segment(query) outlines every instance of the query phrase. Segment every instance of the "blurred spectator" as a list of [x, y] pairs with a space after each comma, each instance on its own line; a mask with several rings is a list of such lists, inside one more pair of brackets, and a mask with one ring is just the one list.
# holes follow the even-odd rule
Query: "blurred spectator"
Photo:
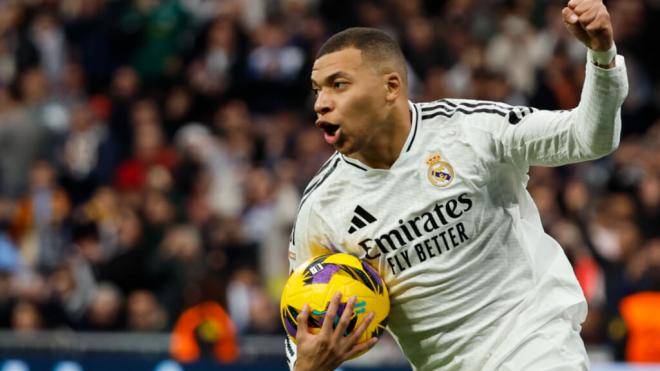
[[[247, 63], [248, 75], [252, 83], [250, 98], [251, 103], [256, 110], [269, 112], [275, 110], [294, 106], [294, 102], [300, 97], [302, 74], [305, 63], [305, 55], [299, 47], [292, 45], [281, 21], [272, 20], [258, 27], [253, 34], [253, 42], [257, 45], [248, 55]], [[276, 96], [269, 93], [273, 91], [277, 91]]]
[[195, 103], [193, 94], [185, 85], [177, 85], [170, 90], [164, 101], [163, 108], [163, 123], [167, 142], [172, 143], [177, 132], [182, 127], [193, 120], [194, 107]]
[[194, 28], [190, 27], [188, 15], [176, 0], [134, 0], [120, 18], [120, 28], [122, 32], [135, 38], [139, 43], [136, 47], [131, 59], [133, 65], [143, 79], [156, 81], [159, 77], [171, 76], [178, 72], [182, 67], [180, 56], [191, 42]]
[[527, 20], [517, 15], [511, 14], [501, 19], [501, 32], [496, 35], [491, 41], [487, 49], [486, 60], [490, 68], [503, 73], [516, 90], [528, 95], [533, 91], [535, 82], [534, 75], [536, 68], [539, 63], [538, 56], [534, 55], [535, 48], [533, 47], [536, 41], [536, 35], [533, 29]]
[[[415, 102], [449, 97], [494, 100], [546, 109], [571, 109], [578, 103], [584, 75], [585, 49], [565, 31], [560, 14], [563, 3], [551, 1], [293, 0], [268, 1], [146, 0], [0, 1], [0, 327], [24, 331], [63, 327], [86, 330], [162, 331], [172, 329], [185, 335], [185, 350], [175, 355], [188, 361], [207, 354], [226, 360], [236, 359], [235, 334], [280, 332], [276, 302], [288, 272], [287, 242], [303, 189], [332, 152], [315, 128], [308, 77], [318, 48], [331, 33], [350, 26], [376, 26], [389, 32], [401, 43], [409, 66], [409, 89]], [[657, 312], [656, 304], [638, 299], [659, 293], [660, 171], [659, 50], [660, 8], [658, 1], [609, 0], [618, 50], [625, 56], [632, 90], [622, 109], [623, 133], [619, 150], [604, 159], [560, 168], [530, 168], [528, 187], [540, 212], [545, 229], [559, 241], [573, 267], [590, 306], [582, 334], [588, 344], [612, 344], [616, 359], [638, 359], [634, 352], [648, 323], [629, 313], [632, 307]]]
[[18, 252], [18, 248], [14, 243], [10, 235], [11, 211], [11, 205], [9, 200], [0, 197], [0, 272], [5, 273], [16, 273], [19, 269], [21, 265], [21, 258]]
[[415, 74], [419, 79], [423, 81], [427, 79], [429, 75], [429, 70], [440, 67], [444, 68], [449, 64], [448, 55], [443, 50], [442, 39], [437, 36], [431, 20], [423, 17], [417, 17], [406, 20], [405, 29], [405, 35], [402, 46], [403, 51]]
[[30, 38], [37, 49], [39, 54], [39, 58], [50, 87], [59, 90], [63, 81], [66, 63], [66, 42], [62, 28], [57, 17], [53, 14], [46, 11], [38, 13], [32, 21], [30, 32]]
[[56, 146], [68, 129], [68, 112], [65, 106], [57, 100], [54, 93], [48, 85], [43, 68], [39, 67], [35, 67], [24, 72], [20, 77], [18, 81], [18, 92], [23, 104], [22, 108], [25, 112], [32, 125], [36, 125], [38, 129], [42, 132], [42, 139], [40, 153], [43, 157], [53, 157]]
[[110, 80], [112, 72], [116, 65], [128, 63], [128, 56], [123, 54], [125, 50], [129, 52], [133, 50], [135, 41], [120, 31], [121, 30], [118, 20], [126, 2], [122, 1], [94, 0], [81, 1], [71, 0], [62, 0], [60, 4], [60, 16], [64, 21], [66, 36], [83, 68], [88, 79], [87, 90], [95, 94], [105, 88]]
[[122, 66], [114, 71], [110, 90], [111, 108], [110, 119], [110, 138], [109, 149], [115, 152], [115, 156], [108, 165], [112, 171], [116, 165], [116, 161], [122, 160], [129, 156], [130, 152], [133, 147], [133, 140], [131, 120], [131, 110], [133, 105], [139, 96], [141, 88], [141, 81], [135, 70], [127, 66]]
[[21, 107], [20, 103], [15, 101], [9, 91], [0, 87], [0, 146], [3, 150], [3, 156], [0, 156], [0, 179], [1, 183], [0, 194], [15, 197], [19, 196], [27, 186], [29, 169], [34, 161], [41, 157], [43, 147], [42, 146], [46, 139], [46, 133], [43, 128], [30, 121], [26, 111]]
[[660, 239], [656, 239], [650, 241], [637, 261], [635, 266], [630, 268], [630, 273], [636, 276], [641, 280], [647, 284], [639, 293], [632, 294], [621, 300], [620, 311], [627, 328], [627, 342], [625, 352], [627, 361], [641, 363], [660, 362], [660, 346], [657, 341], [660, 335], [658, 318], [655, 314], [660, 304], [660, 247]]
[[32, 266], [42, 268], [54, 267], [60, 263], [66, 255], [68, 247], [65, 221], [70, 211], [70, 202], [68, 194], [56, 183], [55, 170], [47, 161], [35, 162], [31, 170], [29, 191], [17, 201], [12, 220], [12, 236], [21, 247], [21, 251], [26, 263]]
[[184, 292], [196, 290], [195, 286], [200, 285], [203, 278], [205, 266], [203, 255], [201, 235], [194, 226], [179, 225], [167, 230], [161, 241], [157, 255], [151, 258], [148, 263], [152, 271], [151, 274], [156, 278], [158, 283], [153, 290], [158, 297], [159, 301], [165, 304], [169, 311], [176, 313], [183, 309], [180, 305], [184, 299]]
[[[102, 246], [108, 246], [106, 257], [102, 262], [94, 268], [98, 280], [111, 282], [119, 288], [125, 295], [137, 288], [149, 286], [149, 276], [145, 269], [147, 259], [150, 251], [145, 242], [143, 223], [134, 209], [123, 207], [117, 211], [116, 219], [106, 221], [107, 224], [100, 227], [100, 235], [103, 241], [103, 235], [112, 233], [116, 239], [110, 240], [106, 239]], [[109, 194], [104, 197], [115, 197]]]
[[256, 242], [262, 245], [270, 236], [271, 224], [273, 220], [273, 206], [272, 202], [274, 187], [274, 180], [272, 175], [266, 170], [262, 168], [255, 168], [247, 174], [245, 186], [246, 209], [243, 218], [244, 225], [243, 229], [252, 242]]
[[63, 156], [62, 163], [62, 178], [63, 186], [71, 197], [72, 201], [76, 205], [88, 199], [99, 182], [96, 172], [101, 145], [106, 139], [107, 133], [104, 123], [100, 123], [87, 105], [82, 103], [72, 107], [70, 115], [70, 129], [64, 142], [62, 152]]
[[213, 109], [213, 105], [217, 104], [218, 99], [233, 93], [238, 93], [241, 85], [245, 83], [242, 79], [245, 75], [246, 57], [244, 47], [244, 42], [241, 42], [244, 37], [232, 18], [224, 16], [220, 16], [212, 21], [205, 35], [205, 42], [203, 52], [190, 63], [188, 72], [191, 86], [209, 108]]
[[626, 360], [630, 362], [639, 363], [656, 363], [660, 362], [660, 347], [657, 340], [660, 335], [656, 312], [657, 309], [660, 305], [660, 293], [654, 292], [644, 292], [635, 294], [623, 299], [621, 303], [622, 313], [628, 329], [628, 339], [626, 347]]
[[235, 271], [228, 285], [227, 293], [228, 311], [236, 326], [238, 332], [243, 333], [249, 331], [252, 325], [253, 320], [251, 307], [253, 308], [255, 296], [258, 295], [258, 282], [259, 278], [254, 270], [249, 268], [243, 268]]
[[[223, 216], [238, 215], [243, 207], [242, 173], [241, 169], [247, 160], [237, 153], [234, 160], [225, 143], [216, 138], [211, 137], [209, 130], [202, 126], [195, 124], [188, 124], [177, 135], [176, 142], [184, 156], [182, 165], [179, 169], [180, 172], [190, 171], [194, 173], [178, 180], [183, 191], [189, 194], [189, 217], [196, 221], [208, 220], [209, 216], [213, 213]], [[235, 152], [242, 151], [237, 143], [240, 139], [233, 140]], [[193, 216], [206, 211], [206, 216]]]
[[216, 14], [226, 15], [240, 22], [243, 27], [250, 31], [254, 31], [258, 27], [266, 21], [268, 3], [260, 0], [228, 0], [218, 3]]
[[[88, 99], [86, 88], [87, 78], [86, 73], [82, 66], [76, 62], [69, 61], [64, 67], [62, 73], [60, 86], [57, 86], [58, 100], [69, 110], [75, 105], [85, 101]], [[107, 113], [96, 110], [95, 113], [98, 119], [107, 121]], [[93, 102], [99, 102], [100, 95], [89, 99], [90, 106], [94, 109]]]
[[131, 331], [138, 331], [142, 332], [159, 331], [164, 330], [167, 323], [165, 313], [157, 301], [155, 297], [150, 291], [142, 290], [131, 292], [127, 299], [127, 329]]
[[278, 305], [274, 301], [262, 288], [257, 288], [252, 294], [252, 296], [249, 311], [251, 320], [250, 325], [246, 332], [253, 334], [278, 334], [282, 332], [280, 323], [278, 323], [279, 315]]
[[153, 169], [160, 166], [169, 171], [173, 171], [176, 161], [176, 153], [166, 145], [159, 113], [153, 101], [144, 100], [136, 103], [132, 109], [132, 135], [134, 139], [132, 156], [119, 165], [115, 174], [115, 186], [121, 191], [132, 193], [141, 191], [146, 183], [149, 172]]
[[28, 35], [27, 29], [26, 8], [18, 2], [3, 2], [0, 5], [0, 60], [2, 60], [2, 66], [1, 85], [5, 85], [15, 80], [27, 69], [33, 68], [40, 63], [38, 51]]
[[238, 349], [236, 341], [236, 331], [231, 320], [222, 307], [214, 302], [203, 302], [184, 311], [176, 323], [173, 332], [170, 351], [173, 358], [184, 363], [194, 362], [202, 357], [211, 357], [223, 363], [230, 363], [236, 360], [238, 356]]
[[276, 182], [275, 191], [273, 198], [273, 219], [270, 225], [269, 237], [262, 240], [259, 264], [259, 269], [267, 284], [266, 288], [270, 297], [279, 300], [281, 290], [288, 276], [289, 269], [288, 264], [288, 257], [281, 253], [281, 246], [286, 246], [298, 211], [297, 206], [301, 200], [301, 195], [296, 186], [296, 170], [293, 162], [281, 161], [275, 171]]
[[106, 283], [102, 283], [97, 287], [89, 304], [82, 327], [87, 330], [121, 330], [123, 320], [121, 311], [124, 305], [124, 299], [120, 292], [113, 285]]
[[38, 308], [35, 304], [28, 301], [21, 301], [16, 303], [13, 309], [12, 318], [12, 329], [19, 333], [26, 333], [38, 330], [42, 328], [42, 316]]
[[82, 321], [85, 315], [85, 311], [95, 295], [96, 283], [89, 266], [72, 262], [56, 269], [50, 276], [53, 292], [53, 296], [51, 299], [51, 306], [61, 311], [60, 325], [65, 324], [77, 327]]

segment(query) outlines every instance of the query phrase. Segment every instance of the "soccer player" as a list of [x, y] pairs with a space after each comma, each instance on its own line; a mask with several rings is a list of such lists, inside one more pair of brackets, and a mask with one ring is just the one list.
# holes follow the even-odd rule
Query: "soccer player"
[[[292, 234], [289, 256], [292, 268], [327, 250], [351, 253], [369, 262], [380, 274], [390, 289], [391, 309], [388, 327], [416, 370], [587, 370], [587, 354], [579, 334], [586, 315], [586, 301], [561, 246], [543, 231], [539, 214], [526, 188], [529, 165], [555, 166], [595, 159], [611, 153], [620, 142], [620, 108], [628, 90], [624, 58], [616, 55], [608, 11], [600, 0], [570, 0], [561, 13], [568, 30], [588, 47], [585, 81], [579, 105], [570, 111], [549, 111], [485, 101], [445, 99], [427, 103], [412, 103], [407, 100], [405, 60], [397, 44], [382, 31], [360, 28], [349, 29], [332, 36], [320, 49], [311, 74], [318, 128], [336, 151], [306, 188]], [[348, 303], [335, 329], [327, 319], [318, 335], [307, 332], [308, 306], [298, 315], [297, 348], [287, 338], [286, 351], [294, 370], [332, 370], [354, 355], [373, 345], [375, 341], [356, 343], [369, 319], [347, 336], [342, 336], [353, 311], [354, 299], [334, 295], [326, 315], [334, 319], [340, 300]]]

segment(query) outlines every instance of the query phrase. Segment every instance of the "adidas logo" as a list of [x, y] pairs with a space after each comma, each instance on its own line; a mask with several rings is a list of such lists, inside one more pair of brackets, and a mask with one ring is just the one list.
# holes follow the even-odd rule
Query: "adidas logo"
[[377, 221], [377, 219], [367, 211], [361, 207], [362, 206], [357, 205], [354, 211], [354, 213], [348, 233], [351, 234], [355, 232], [360, 229], [364, 228], [366, 225], [371, 224]]

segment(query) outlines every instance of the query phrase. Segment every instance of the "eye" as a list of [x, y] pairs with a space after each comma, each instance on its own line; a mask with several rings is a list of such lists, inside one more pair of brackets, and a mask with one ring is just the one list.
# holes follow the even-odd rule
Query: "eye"
[[312, 89], [312, 93], [316, 98], [319, 95], [320, 91], [320, 89], [316, 87], [313, 87]]
[[333, 83], [333, 87], [336, 89], [342, 89], [347, 87], [348, 86], [348, 82], [344, 81], [336, 81]]

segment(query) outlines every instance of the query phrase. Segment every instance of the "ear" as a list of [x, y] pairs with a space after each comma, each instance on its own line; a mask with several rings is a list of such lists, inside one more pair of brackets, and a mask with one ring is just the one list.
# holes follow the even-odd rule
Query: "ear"
[[402, 89], [405, 89], [402, 78], [399, 73], [395, 72], [391, 72], [384, 75], [383, 79], [386, 91], [385, 99], [388, 103], [392, 103], [397, 100], [400, 95], [404, 93]]

